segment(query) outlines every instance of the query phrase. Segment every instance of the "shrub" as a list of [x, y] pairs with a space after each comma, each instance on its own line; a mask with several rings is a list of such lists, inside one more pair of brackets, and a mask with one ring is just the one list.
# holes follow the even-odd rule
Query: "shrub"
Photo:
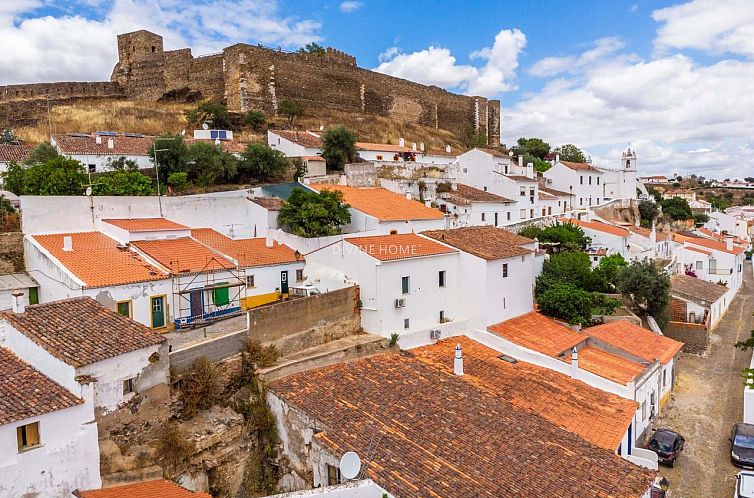
[[242, 154], [242, 159], [239, 165], [239, 170], [245, 179], [256, 179], [261, 181], [265, 181], [282, 177], [288, 172], [290, 164], [290, 160], [279, 150], [272, 149], [269, 145], [252, 143], [248, 145], [246, 149]]
[[157, 448], [160, 464], [167, 470], [174, 472], [182, 465], [186, 464], [190, 458], [196, 451], [196, 446], [179, 428], [176, 423], [167, 423], [164, 426], [157, 440]]
[[262, 346], [258, 339], [250, 339], [246, 344], [245, 350], [248, 355], [248, 359], [255, 368], [265, 368], [273, 365], [278, 359], [280, 355], [278, 350], [274, 344], [271, 344], [267, 346]]
[[328, 167], [337, 170], [342, 170], [345, 164], [355, 161], [356, 154], [356, 135], [344, 126], [340, 125], [335, 127], [329, 128], [322, 134], [322, 156], [326, 161]]
[[192, 366], [181, 374], [179, 384], [180, 388], [181, 416], [186, 419], [192, 418], [201, 410], [207, 409], [220, 401], [223, 390], [221, 372], [217, 365], [213, 364], [205, 357], [199, 357]]
[[324, 189], [319, 194], [298, 188], [294, 188], [287, 201], [283, 203], [278, 216], [279, 224], [288, 228], [292, 233], [304, 237], [318, 237], [339, 234], [342, 226], [351, 222], [351, 216], [348, 205], [342, 202], [343, 196], [340, 192]]
[[167, 179], [167, 183], [175, 192], [180, 192], [186, 189], [189, 184], [188, 179], [188, 173], [184, 171], [179, 172], [174, 172], [169, 175]]
[[576, 323], [586, 326], [591, 324], [591, 320], [593, 304], [593, 298], [591, 293], [577, 288], [573, 285], [561, 283], [558, 283], [548, 288], [548, 290], [538, 296], [537, 301], [543, 314], [564, 320], [570, 323]]
[[393, 347], [397, 346], [400, 336], [398, 333], [392, 333], [389, 342], [389, 347]]
[[278, 106], [278, 114], [282, 115], [287, 117], [289, 126], [292, 126], [296, 118], [301, 116], [304, 114], [304, 110], [303, 106], [299, 103], [294, 101], [288, 100], [282, 100]]
[[259, 131], [266, 122], [266, 118], [263, 112], [252, 110], [247, 113], [244, 117], [244, 124], [248, 125], [255, 131]]
[[641, 200], [638, 207], [640, 215], [640, 223], [642, 227], [648, 228], [652, 226], [652, 223], [656, 218], [659, 213], [659, 209], [657, 203], [649, 200]]

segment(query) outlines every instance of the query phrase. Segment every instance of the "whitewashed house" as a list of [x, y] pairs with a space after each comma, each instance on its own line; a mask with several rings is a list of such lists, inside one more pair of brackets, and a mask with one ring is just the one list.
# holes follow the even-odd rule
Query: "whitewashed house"
[[637, 180], [637, 162], [636, 153], [629, 147], [621, 154], [621, 166], [619, 169], [599, 168], [603, 173], [602, 180], [603, 191], [602, 196], [604, 200], [619, 199], [635, 199], [638, 197], [637, 192], [637, 188], [641, 189], [645, 188]]
[[735, 244], [732, 236], [728, 236], [725, 241], [716, 240], [698, 237], [692, 237], [675, 233], [673, 237], [673, 257], [672, 272], [691, 274], [708, 282], [725, 284], [728, 290], [727, 300], [732, 300], [743, 283], [743, 267], [745, 256], [745, 248]]
[[274, 130], [268, 130], [268, 145], [274, 149], [279, 150], [288, 157], [302, 157], [317, 156], [321, 155], [321, 151], [322, 145], [319, 133], [308, 131]]
[[500, 151], [493, 149], [474, 148], [458, 156], [454, 168], [453, 176], [459, 182], [484, 191], [489, 191], [501, 195], [506, 195], [501, 191], [497, 190], [494, 186], [497, 178], [494, 174], [510, 174], [512, 171], [513, 162], [510, 156]]
[[112, 169], [109, 163], [122, 157], [128, 160], [134, 161], [139, 169], [146, 169], [154, 167], [150, 157], [150, 151], [154, 144], [154, 137], [128, 133], [120, 134], [113, 132], [98, 132], [93, 134], [76, 133], [60, 134], [55, 134], [51, 136], [50, 142], [61, 155], [81, 162], [90, 173], [108, 171]]
[[734, 211], [734, 215], [724, 212], [717, 211], [708, 213], [709, 220], [704, 227], [714, 234], [713, 238], [724, 238], [725, 234], [729, 234], [744, 242], [750, 242], [751, 238], [749, 231], [749, 223], [746, 217], [741, 215], [739, 211]]
[[672, 300], [670, 306], [671, 320], [688, 323], [706, 324], [710, 331], [715, 328], [727, 310], [731, 300], [727, 299], [728, 289], [724, 286], [709, 282], [705, 280], [684, 274], [676, 274], [671, 277], [671, 291]]
[[572, 202], [573, 209], [584, 209], [601, 204], [604, 200], [603, 185], [604, 172], [587, 163], [580, 163], [561, 161], [558, 156], [553, 166], [543, 173], [546, 187], [573, 195]]
[[457, 183], [452, 185], [450, 191], [438, 194], [437, 204], [440, 210], [447, 214], [450, 227], [455, 228], [469, 226], [481, 226], [485, 225], [500, 226], [518, 221], [518, 212], [516, 208], [516, 202], [510, 199], [463, 184]]
[[615, 254], [619, 254], [627, 260], [631, 259], [631, 255], [629, 252], [629, 239], [630, 233], [628, 229], [597, 221], [584, 221], [573, 218], [569, 219], [563, 217], [560, 222], [573, 224], [579, 227], [584, 231], [585, 235], [591, 239], [591, 243], [593, 247], [603, 248], [607, 250], [607, 255]]
[[8, 348], [4, 329], [0, 333], [0, 439], [0, 496], [9, 497], [35, 496], [54, 498], [70, 498], [75, 489], [101, 487], [98, 438], [91, 386], [72, 383], [66, 387], [41, 371], [41, 366], [34, 367]]
[[0, 311], [16, 308], [39, 303], [39, 284], [25, 272], [0, 275]]
[[536, 243], [532, 240], [504, 230], [490, 226], [481, 226], [423, 232], [422, 235], [460, 251], [459, 256], [459, 264], [464, 276], [457, 282], [460, 304], [470, 327], [483, 329], [491, 325], [532, 311]]
[[3, 335], [2, 344], [70, 391], [77, 393], [82, 391], [81, 384], [91, 384], [96, 415], [104, 414], [116, 409], [139, 392], [169, 381], [168, 355], [165, 337], [141, 324], [113, 312], [89, 297], [79, 297], [27, 307], [22, 313], [5, 312], [2, 316]]
[[459, 299], [459, 255], [458, 250], [418, 235], [409, 233], [347, 238], [328, 245], [307, 255], [307, 262], [341, 270], [350, 279], [358, 283], [360, 290], [362, 326], [367, 332], [389, 337], [394, 333], [400, 335], [403, 342], [415, 337], [427, 342], [430, 330], [446, 328], [442, 325], [463, 321], [466, 317]]
[[21, 164], [28, 156], [32, 149], [31, 145], [21, 144], [4, 144], [0, 143], [0, 172], [4, 172], [7, 171], [9, 164], [13, 162]]

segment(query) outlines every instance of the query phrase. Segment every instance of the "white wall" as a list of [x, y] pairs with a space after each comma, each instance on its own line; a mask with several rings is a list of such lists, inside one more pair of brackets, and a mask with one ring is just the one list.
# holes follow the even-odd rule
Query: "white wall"
[[[754, 385], [750, 384], [744, 387], [744, 396], [743, 417], [742, 422], [750, 424], [754, 424]], [[754, 369], [754, 355], [753, 353], [749, 368]]]
[[603, 197], [602, 173], [594, 171], [575, 171], [559, 162], [543, 173], [546, 179], [546, 186], [557, 190], [574, 194], [573, 203], [573, 209], [586, 208], [590, 206], [595, 206], [602, 203]]
[[321, 154], [321, 148], [308, 148], [281, 137], [273, 131], [268, 130], [268, 145], [273, 148], [282, 152], [288, 157], [299, 157], [319, 155]]
[[103, 172], [112, 171], [112, 167], [110, 167], [109, 162], [116, 160], [121, 157], [134, 161], [139, 169], [149, 169], [155, 167], [149, 156], [127, 155], [123, 154], [107, 155], [100, 155], [92, 154], [88, 155], [70, 154], [63, 154], [69, 158], [81, 162], [84, 166], [85, 170], [89, 171], [89, 165], [94, 165], [96, 173]]

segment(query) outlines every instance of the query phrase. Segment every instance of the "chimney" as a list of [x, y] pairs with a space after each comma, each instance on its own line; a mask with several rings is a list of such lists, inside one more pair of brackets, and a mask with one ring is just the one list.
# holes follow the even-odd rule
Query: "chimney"
[[73, 250], [73, 245], [72, 236], [64, 236], [63, 239], [63, 251], [68, 252], [72, 252]]
[[733, 236], [729, 234], [725, 236], [726, 247], [728, 251], [732, 251], [734, 246], [733, 245]]
[[454, 367], [454, 374], [460, 376], [464, 376], [463, 365], [462, 350], [459, 342], [455, 348]]
[[578, 369], [578, 350], [574, 347], [572, 350], [571, 365], [574, 370]]
[[524, 164], [524, 162], [523, 164], [524, 159], [523, 155], [519, 155], [518, 158], [518, 164], [519, 168], [523, 168]]
[[431, 201], [426, 199], [424, 203], [426, 207], [431, 208]]
[[555, 161], [556, 163], [560, 162], [560, 156], [559, 154], [560, 153], [556, 154]]
[[415, 151], [417, 150], [417, 145], [414, 141], [414, 143], [412, 143], [412, 150]]
[[272, 248], [274, 244], [273, 241], [273, 235], [271, 231], [271, 230], [268, 229], [265, 242], [266, 247], [271, 248]]
[[102, 143], [102, 139], [101, 135], [97, 134], [95, 137], [95, 140], [96, 144], [101, 145]]
[[420, 151], [423, 152], [425, 151], [425, 146], [424, 142], [420, 142], [419, 147]]
[[12, 296], [12, 309], [13, 313], [23, 313], [25, 310], [25, 303], [23, 299], [24, 293], [21, 289], [14, 289], [11, 294]]
[[531, 163], [527, 163], [526, 174], [527, 177], [530, 178], [534, 178], [534, 167], [533, 163], [529, 162]]
[[410, 191], [406, 191], [405, 195], [406, 199], [411, 200], [412, 200], [412, 195]]
[[452, 152], [452, 149], [450, 145], [446, 145], [445, 148], [445, 152], [449, 154]]
[[403, 137], [402, 137], [400, 138], [399, 139], [399, 146], [401, 147], [405, 147], [405, 141]]
[[107, 143], [108, 150], [109, 149], [114, 149], [114, 139], [111, 137], [109, 137]]

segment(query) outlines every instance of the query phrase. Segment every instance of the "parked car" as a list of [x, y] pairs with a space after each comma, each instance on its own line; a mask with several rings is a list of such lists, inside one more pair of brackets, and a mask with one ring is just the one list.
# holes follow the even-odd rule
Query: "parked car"
[[754, 498], [754, 472], [746, 471], [740, 471], [736, 477], [736, 485], [734, 494], [734, 498]]
[[312, 285], [303, 285], [289, 288], [289, 296], [294, 297], [310, 297], [316, 295], [321, 294], [321, 291], [316, 287]]
[[737, 423], [733, 427], [730, 438], [731, 460], [734, 465], [742, 467], [754, 469], [754, 424]]
[[656, 429], [646, 448], [658, 454], [658, 461], [671, 467], [675, 466], [675, 462], [684, 448], [685, 442], [685, 438], [676, 432], [666, 428]]

